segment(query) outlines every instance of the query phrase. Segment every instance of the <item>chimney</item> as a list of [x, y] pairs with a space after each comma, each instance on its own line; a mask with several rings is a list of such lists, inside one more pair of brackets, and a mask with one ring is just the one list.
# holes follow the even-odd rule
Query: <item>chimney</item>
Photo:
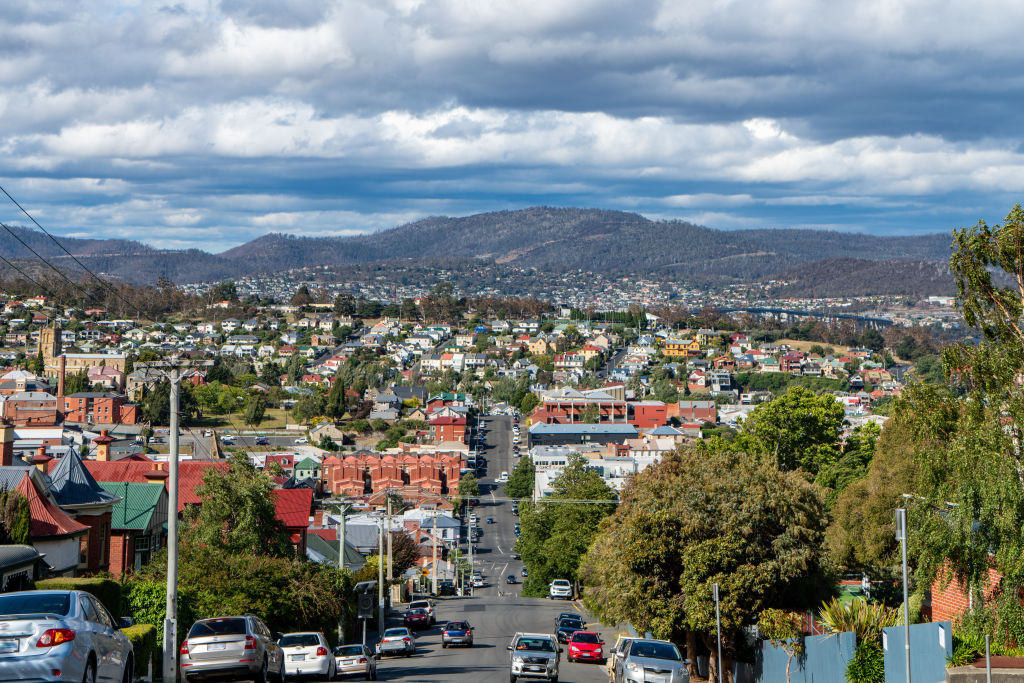
[[162, 468], [162, 463], [158, 462], [153, 462], [153, 468], [145, 473], [144, 476], [149, 483], [161, 483], [169, 477], [169, 473]]
[[62, 354], [59, 359], [58, 382], [58, 392], [57, 394], [58, 398], [64, 398], [65, 392], [66, 357]]
[[107, 429], [103, 429], [100, 436], [91, 441], [96, 445], [96, 460], [106, 462], [110, 460], [110, 445], [114, 440], [114, 438], [109, 436]]
[[36, 454], [33, 458], [33, 462], [40, 471], [45, 474], [47, 470], [47, 464], [52, 458], [46, 454], [46, 445], [40, 445]]
[[10, 466], [13, 464], [15, 435], [14, 430], [14, 426], [5, 420], [0, 421], [0, 466]]

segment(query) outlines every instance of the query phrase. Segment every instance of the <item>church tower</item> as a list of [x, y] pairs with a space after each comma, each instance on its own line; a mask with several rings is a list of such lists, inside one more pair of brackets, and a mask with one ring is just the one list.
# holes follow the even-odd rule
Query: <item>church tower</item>
[[38, 345], [38, 351], [43, 360], [44, 374], [49, 375], [55, 374], [57, 363], [57, 358], [62, 355], [61, 328], [55, 325], [46, 327], [40, 330]]

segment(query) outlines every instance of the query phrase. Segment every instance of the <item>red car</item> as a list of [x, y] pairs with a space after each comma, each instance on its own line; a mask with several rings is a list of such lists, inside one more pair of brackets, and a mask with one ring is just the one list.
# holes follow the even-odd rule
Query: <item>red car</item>
[[603, 654], [603, 648], [604, 642], [597, 633], [586, 631], [578, 631], [573, 633], [568, 642], [568, 662], [581, 661], [593, 661], [601, 663], [605, 663], [605, 658]]
[[406, 613], [403, 620], [403, 625], [411, 629], [424, 629], [430, 627], [430, 618], [429, 614], [424, 608], [410, 609]]

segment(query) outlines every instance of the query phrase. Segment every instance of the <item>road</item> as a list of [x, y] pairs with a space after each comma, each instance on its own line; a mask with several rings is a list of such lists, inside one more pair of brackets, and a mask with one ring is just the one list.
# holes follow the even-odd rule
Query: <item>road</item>
[[[488, 470], [481, 480], [480, 504], [475, 510], [484, 533], [479, 543], [474, 545], [475, 568], [481, 569], [488, 586], [476, 589], [472, 597], [438, 598], [436, 608], [437, 626], [417, 634], [417, 653], [414, 657], [382, 660], [379, 665], [379, 680], [407, 680], [427, 683], [461, 681], [469, 682], [509, 681], [509, 652], [505, 649], [517, 631], [553, 633], [555, 616], [564, 611], [576, 611], [586, 614], [579, 603], [520, 597], [522, 562], [513, 559], [514, 525], [517, 518], [512, 514], [511, 503], [504, 500], [504, 485], [494, 482], [501, 471], [511, 471], [513, 464], [511, 447], [512, 419], [506, 416], [489, 416], [484, 422], [482, 451], [488, 461]], [[594, 663], [568, 663], [564, 652], [560, 664], [560, 681], [571, 683], [606, 683], [607, 679], [604, 666]], [[442, 649], [440, 632], [445, 620], [468, 620], [474, 628], [475, 647]], [[591, 627], [603, 635], [607, 648], [614, 644], [617, 630], [592, 623]], [[517, 583], [511, 586], [504, 581], [507, 574], [516, 575]], [[496, 519], [494, 524], [485, 523], [488, 516]], [[393, 625], [399, 625], [397, 614], [392, 620]]]

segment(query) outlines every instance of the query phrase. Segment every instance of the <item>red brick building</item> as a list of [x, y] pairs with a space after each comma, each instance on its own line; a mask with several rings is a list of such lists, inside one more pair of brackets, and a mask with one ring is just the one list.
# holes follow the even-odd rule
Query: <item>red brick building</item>
[[666, 404], [660, 401], [640, 401], [631, 403], [629, 405], [631, 415], [629, 421], [633, 425], [639, 429], [650, 429], [667, 424], [668, 420]]
[[73, 422], [86, 422], [96, 424], [135, 424], [138, 420], [138, 405], [128, 402], [125, 396], [112, 393], [86, 392], [80, 392], [64, 397], [64, 410], [65, 420]]
[[430, 424], [431, 435], [435, 443], [450, 442], [466, 443], [467, 418], [461, 417], [438, 417], [430, 420]]

